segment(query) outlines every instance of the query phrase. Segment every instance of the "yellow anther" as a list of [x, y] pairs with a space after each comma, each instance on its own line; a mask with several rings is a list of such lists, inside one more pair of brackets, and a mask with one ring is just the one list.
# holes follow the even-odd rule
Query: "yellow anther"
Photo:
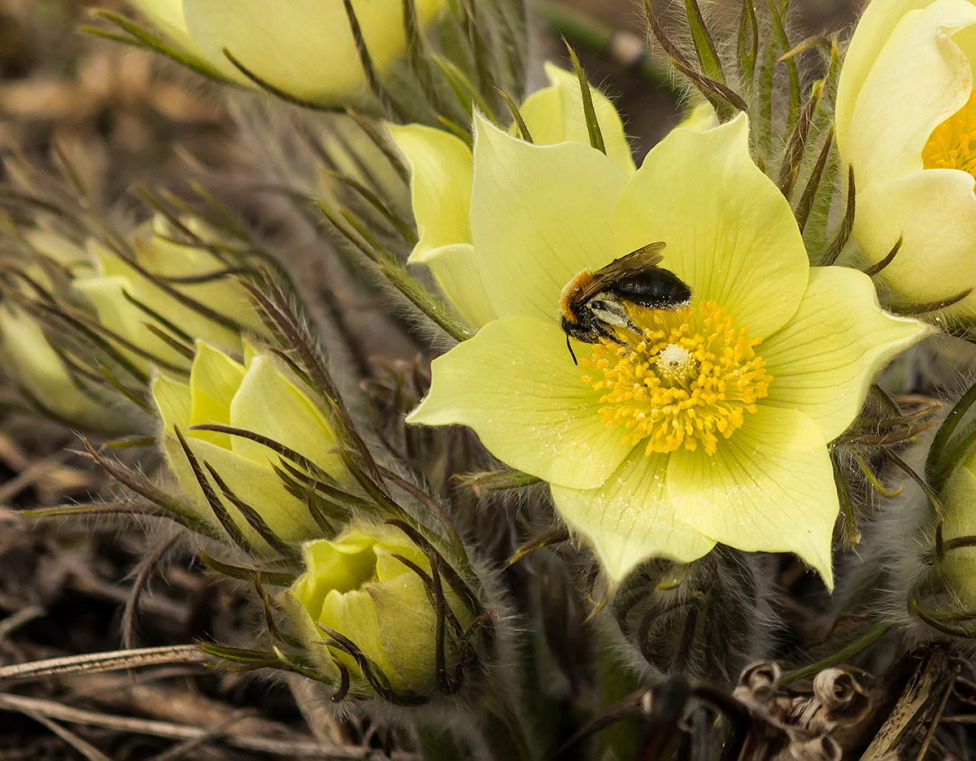
[[624, 347], [608, 341], [595, 346], [592, 358], [581, 358], [581, 364], [589, 371], [581, 380], [602, 392], [600, 414], [606, 426], [622, 425], [626, 432], [622, 440], [631, 446], [646, 441], [645, 452], [673, 452], [682, 447], [693, 451], [701, 444], [708, 455], [715, 453], [719, 437], [729, 438], [745, 421], [745, 412], [755, 412], [757, 400], [766, 396], [772, 378], [754, 349], [762, 340], [746, 338], [747, 328], [736, 328], [732, 319], [712, 301], [674, 311], [633, 308], [631, 318], [644, 334]]
[[931, 134], [922, 150], [923, 167], [927, 169], [940, 168], [958, 169], [976, 177], [976, 90], [973, 90], [968, 101], [962, 108], [936, 127]]

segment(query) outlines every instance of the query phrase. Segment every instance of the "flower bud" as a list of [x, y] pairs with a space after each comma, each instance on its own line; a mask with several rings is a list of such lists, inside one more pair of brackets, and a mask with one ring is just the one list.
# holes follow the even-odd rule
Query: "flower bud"
[[[943, 544], [947, 545], [941, 565], [946, 588], [959, 600], [966, 609], [976, 612], [976, 452], [973, 452], [958, 466], [948, 480], [943, 497], [943, 517], [942, 536]], [[970, 537], [973, 546], [951, 546], [957, 542], [964, 541]]]
[[154, 363], [175, 371], [185, 370], [189, 363], [184, 353], [174, 348], [173, 343], [191, 346], [194, 339], [204, 339], [238, 353], [242, 348], [241, 331], [265, 334], [264, 325], [242, 285], [223, 273], [228, 265], [205, 248], [179, 243], [165, 237], [165, 221], [159, 219], [139, 230], [133, 238], [134, 257], [130, 262], [95, 241], [89, 245], [98, 273], [76, 279], [73, 286], [90, 301], [102, 326], [112, 333], [119, 350], [142, 371], [147, 372]]
[[324, 680], [343, 685], [347, 674], [349, 697], [368, 698], [377, 696], [396, 704], [421, 703], [439, 693], [451, 693], [459, 687], [463, 668], [473, 653], [468, 651], [466, 634], [475, 616], [453, 584], [458, 575], [448, 573], [440, 556], [436, 573], [432, 568], [430, 554], [406, 531], [394, 525], [377, 524], [348, 529], [333, 541], [319, 540], [305, 545], [305, 571], [285, 594], [286, 608], [293, 614], [310, 658]]
[[[293, 0], [286, 4], [256, 0], [183, 0], [182, 4], [169, 0], [137, 0], [136, 5], [168, 37], [179, 47], [195, 57], [200, 57], [226, 77], [243, 84], [254, 84], [224, 55], [225, 50], [257, 79], [295, 99], [319, 105], [336, 106], [355, 102], [368, 94], [367, 78], [361, 63], [356, 40], [342, 0]], [[353, 0], [352, 7], [373, 66], [381, 77], [404, 52], [407, 42], [401, 0]], [[443, 0], [416, 0], [419, 25], [426, 26], [443, 4]]]
[[[32, 256], [20, 269], [21, 277], [11, 277], [4, 284], [6, 294], [0, 309], [0, 357], [3, 363], [3, 371], [29, 401], [42, 413], [83, 429], [107, 433], [131, 432], [136, 425], [132, 415], [119, 407], [119, 400], [109, 393], [99, 381], [81, 371], [88, 362], [79, 358], [77, 347], [49, 340], [50, 328], [38, 322], [38, 316], [28, 306], [39, 289], [57, 298], [71, 299], [70, 277], [91, 272], [91, 262], [85, 249], [60, 233], [38, 228], [23, 231], [23, 240]], [[20, 298], [26, 301], [18, 306]]]
[[[244, 364], [206, 342], [198, 341], [188, 383], [160, 374], [154, 379], [151, 391], [164, 427], [161, 439], [167, 462], [186, 496], [198, 512], [199, 519], [220, 530], [239, 531], [250, 549], [266, 553], [269, 545], [276, 549], [323, 536], [328, 519], [320, 515], [310, 485], [314, 480], [336, 483], [349, 478], [336, 451], [337, 438], [331, 422], [309, 397], [298, 378], [275, 357], [246, 346]], [[200, 424], [233, 428], [235, 432], [191, 429]], [[218, 504], [213, 504], [204, 488], [206, 484]], [[319, 470], [302, 478], [307, 468]]]
[[104, 391], [73, 370], [63, 357], [55, 351], [42, 329], [29, 314], [5, 302], [0, 308], [0, 356], [4, 371], [30, 401], [43, 413], [84, 429], [110, 433], [119, 433], [132, 430], [132, 421], [113, 407], [105, 397]]

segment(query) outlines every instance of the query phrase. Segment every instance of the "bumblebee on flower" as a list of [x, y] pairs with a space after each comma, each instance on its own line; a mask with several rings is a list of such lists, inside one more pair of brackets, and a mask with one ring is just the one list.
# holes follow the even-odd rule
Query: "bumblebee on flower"
[[[477, 118], [471, 168], [441, 159], [442, 135], [399, 127], [393, 134], [413, 168], [414, 213], [423, 236], [414, 257], [430, 262], [450, 301], [481, 330], [432, 363], [432, 389], [407, 422], [430, 425], [463, 424], [473, 428], [487, 449], [509, 465], [549, 482], [557, 512], [593, 547], [611, 581], [617, 581], [650, 556], [690, 562], [722, 543], [742, 550], [795, 552], [832, 584], [831, 538], [838, 505], [827, 445], [854, 421], [873, 376], [887, 360], [926, 333], [918, 322], [882, 312], [868, 276], [842, 267], [810, 268], [797, 224], [784, 197], [750, 159], [746, 116], [704, 131], [676, 129], [649, 153], [639, 170], [620, 156], [627, 143], [609, 118], [606, 154], [573, 137], [567, 123], [584, 118], [563, 108], [556, 114], [533, 107], [525, 123], [563, 120], [563, 142], [529, 144]], [[579, 368], [568, 354], [559, 303], [562, 290], [582, 269], [594, 272], [653, 241], [666, 242], [662, 266], [692, 290], [691, 303], [675, 308], [629, 305], [627, 339], [600, 337], [596, 343], [575, 343]], [[468, 182], [470, 202], [440, 208], [424, 200], [461, 189]], [[554, 91], [573, 86], [550, 70]]]

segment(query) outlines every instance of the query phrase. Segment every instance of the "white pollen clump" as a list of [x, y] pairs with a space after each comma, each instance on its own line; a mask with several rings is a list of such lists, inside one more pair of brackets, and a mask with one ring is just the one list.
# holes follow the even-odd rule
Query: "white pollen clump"
[[668, 344], [658, 355], [656, 362], [657, 374], [662, 380], [673, 383], [677, 383], [691, 376], [696, 371], [696, 363], [692, 354], [686, 349], [674, 344]]

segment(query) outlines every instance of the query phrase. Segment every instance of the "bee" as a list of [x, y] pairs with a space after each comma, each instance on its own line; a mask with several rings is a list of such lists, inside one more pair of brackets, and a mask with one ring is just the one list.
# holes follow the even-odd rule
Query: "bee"
[[656, 266], [663, 258], [664, 242], [655, 242], [642, 247], [593, 272], [584, 269], [571, 279], [562, 290], [560, 299], [561, 323], [567, 337], [567, 346], [575, 364], [577, 360], [570, 343], [570, 337], [586, 343], [598, 343], [602, 338], [621, 345], [627, 345], [613, 329], [620, 328], [639, 334], [640, 330], [629, 317], [627, 305], [632, 304], [653, 309], [674, 310], [687, 305], [692, 297], [692, 289], [670, 271]]

